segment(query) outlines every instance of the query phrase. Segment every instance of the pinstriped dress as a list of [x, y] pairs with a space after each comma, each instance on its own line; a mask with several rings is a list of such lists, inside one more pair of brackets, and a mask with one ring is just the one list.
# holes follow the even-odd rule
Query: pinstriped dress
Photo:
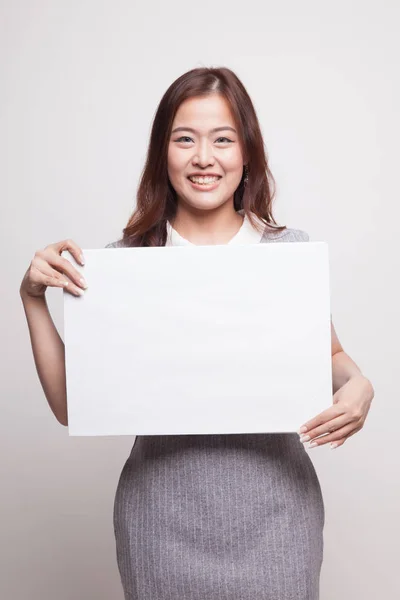
[[[316, 471], [297, 433], [271, 434], [229, 434], [138, 436], [120, 475], [114, 503], [114, 525], [117, 561], [126, 600], [318, 600], [320, 572], [323, 556], [324, 503]], [[245, 217], [241, 230], [229, 243], [255, 243], [308, 241], [308, 235], [300, 230], [288, 229], [278, 233], [266, 227], [263, 234], [257, 234]], [[190, 244], [168, 225], [168, 244]], [[106, 247], [119, 247], [119, 241], [111, 243]]]

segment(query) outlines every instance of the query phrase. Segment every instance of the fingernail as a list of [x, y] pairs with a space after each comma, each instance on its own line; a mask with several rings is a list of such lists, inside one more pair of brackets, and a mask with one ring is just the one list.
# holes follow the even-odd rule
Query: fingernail
[[308, 447], [310, 448], [318, 446], [319, 445], [315, 442], [311, 442], [313, 443], [310, 443]]
[[80, 281], [84, 287], [86, 289], [88, 286], [84, 278], [81, 278]]
[[82, 296], [83, 294], [84, 296], [84, 291], [81, 289], [77, 288], [77, 290], [76, 290], [78, 294]]
[[85, 263], [85, 261], [82, 253], [79, 257], [79, 259], [82, 265], [86, 264]]
[[298, 430], [299, 436], [302, 432], [303, 433], [307, 431], [307, 428], [304, 426], [303, 426]]
[[330, 445], [331, 449], [335, 449], [337, 446], [337, 444], [335, 443], [331, 443]]
[[308, 435], [304, 436], [301, 436], [300, 439], [301, 442], [306, 442], [310, 440], [310, 436]]

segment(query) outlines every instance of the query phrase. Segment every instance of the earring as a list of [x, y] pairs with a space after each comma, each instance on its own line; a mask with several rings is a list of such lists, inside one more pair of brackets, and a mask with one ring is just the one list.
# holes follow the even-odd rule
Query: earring
[[246, 165], [244, 165], [244, 183], [245, 187], [248, 181], [248, 166]]

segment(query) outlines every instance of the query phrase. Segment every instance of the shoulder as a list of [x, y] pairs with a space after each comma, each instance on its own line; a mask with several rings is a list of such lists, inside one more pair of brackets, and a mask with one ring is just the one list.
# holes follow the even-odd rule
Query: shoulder
[[303, 230], [299, 229], [291, 228], [287, 228], [281, 231], [276, 231], [272, 228], [267, 226], [264, 231], [261, 242], [265, 243], [272, 242], [309, 242], [309, 237], [308, 233]]
[[106, 248], [113, 248], [126, 247], [126, 245], [123, 239], [121, 239], [116, 241], [108, 243], [105, 247]]

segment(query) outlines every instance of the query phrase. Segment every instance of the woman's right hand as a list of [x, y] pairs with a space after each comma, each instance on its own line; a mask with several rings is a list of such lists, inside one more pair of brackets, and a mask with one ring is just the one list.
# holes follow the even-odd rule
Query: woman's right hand
[[68, 250], [77, 262], [84, 266], [82, 250], [71, 238], [63, 241], [51, 244], [42, 249], [37, 250], [28, 269], [25, 274], [20, 287], [20, 294], [33, 297], [44, 297], [47, 287], [61, 287], [72, 294], [78, 296], [84, 294], [83, 289], [87, 289], [87, 284], [82, 278], [81, 274], [67, 259], [62, 257], [61, 254], [64, 250]]

